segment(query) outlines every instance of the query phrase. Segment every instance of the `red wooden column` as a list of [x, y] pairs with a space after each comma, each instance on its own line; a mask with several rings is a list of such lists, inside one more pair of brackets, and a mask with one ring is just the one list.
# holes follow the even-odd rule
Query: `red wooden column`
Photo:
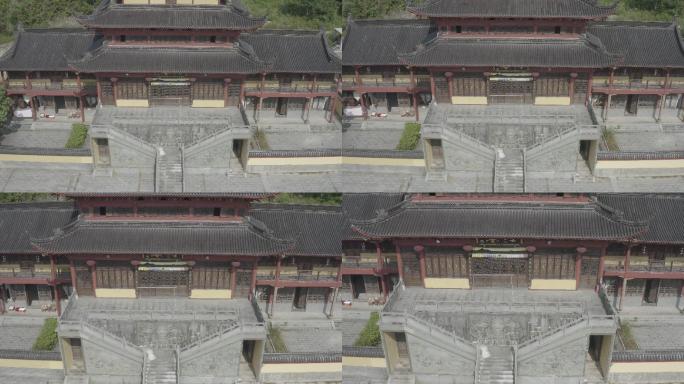
[[605, 246], [601, 248], [601, 253], [599, 262], [598, 275], [598, 283], [601, 284], [603, 283], [603, 277], [605, 266], [606, 246]]
[[387, 285], [385, 279], [386, 276], [384, 270], [384, 259], [382, 255], [382, 250], [380, 242], [376, 242], [377, 266], [377, 270], [379, 271], [382, 294], [386, 297], [388, 293]]
[[138, 297], [137, 285], [138, 281], [138, 268], [141, 262], [138, 260], [131, 260], [130, 262], [132, 266], [134, 274], [133, 279], [133, 284], [135, 292], [136, 297]]
[[96, 85], [97, 95], [98, 105], [102, 105], [102, 96], [101, 83], [99, 78], [98, 77], [96, 81]]
[[397, 265], [398, 273], [399, 277], [403, 282], [403, 264], [401, 254], [401, 250], [399, 246], [395, 244], [396, 253]]
[[280, 276], [282, 268], [282, 263], [283, 255], [278, 255], [276, 261], [276, 268], [275, 283], [272, 297], [269, 298], [270, 304], [270, 314], [272, 317], [274, 309], [274, 305], [277, 300], [277, 296], [279, 288], [280, 282]]
[[70, 267], [70, 273], [72, 288], [73, 291], [77, 293], [76, 278], [76, 272], [73, 260], [70, 260], [70, 264], [69, 269]]
[[447, 78], [448, 88], [449, 100], [449, 104], [453, 104], [453, 75], [455, 75], [451, 72], [445, 72], [444, 74]]
[[56, 279], [56, 271], [55, 260], [53, 255], [50, 255], [51, 276], [51, 281], [53, 285]]
[[233, 80], [229, 78], [225, 78], [223, 82], [223, 89], [224, 103], [224, 107], [227, 107], [229, 103], [229, 85], [232, 81]]
[[417, 254], [418, 252], [419, 262], [420, 273], [421, 281], [424, 288], [425, 284], [426, 273], [425, 258], [425, 251], [424, 246], [420, 245], [416, 245], [415, 247], [414, 245], [414, 250]]
[[231, 265], [232, 267], [230, 275], [230, 281], [231, 297], [234, 297], [236, 288], [237, 279], [236, 274], [237, 276], [237, 270], [240, 265], [240, 262], [232, 262]]
[[588, 250], [584, 247], [577, 247], [576, 251], [577, 251], [575, 267], [575, 269], [576, 289], [579, 289], [580, 285], [581, 272], [582, 260], [583, 254]]
[[431, 95], [432, 93], [431, 99], [433, 102], [436, 101], [436, 86], [434, 78], [434, 74], [431, 70], [430, 72], [430, 76], [431, 90]]
[[608, 92], [606, 103], [604, 107], [604, 111], [603, 115], [604, 117], [604, 121], [607, 120], [607, 119], [612, 97], [612, 91], [614, 80], [614, 74], [615, 68], [611, 68], [609, 79], [609, 94]]
[[628, 273], [630, 260], [632, 245], [628, 245], [624, 260], [624, 270], [625, 274], [622, 278], [622, 284], [620, 292], [619, 311], [622, 311], [623, 307], [623, 303], [626, 289], [627, 283], [626, 273]]
[[256, 287], [257, 267], [258, 263], [258, 259], [254, 261], [252, 269], [251, 279], [249, 297], [250, 301], [253, 297], [255, 292]]
[[88, 260], [86, 263], [91, 269], [91, 275], [92, 283], [93, 295], [96, 296], [97, 283], [96, 268], [96, 261], [92, 260]]
[[573, 104], [573, 102], [575, 91], [575, 85], [576, 79], [579, 75], [576, 73], [570, 73], [570, 77], [568, 87], [568, 92], [570, 100], [570, 104]]
[[118, 84], [117, 86], [118, 79], [116, 78], [111, 78], [110, 80], [112, 84], [113, 102], [115, 107], [117, 104], [117, 96]]
[[85, 123], [85, 98], [84, 96], [80, 96], [79, 98], [79, 102], [81, 119], [82, 123]]

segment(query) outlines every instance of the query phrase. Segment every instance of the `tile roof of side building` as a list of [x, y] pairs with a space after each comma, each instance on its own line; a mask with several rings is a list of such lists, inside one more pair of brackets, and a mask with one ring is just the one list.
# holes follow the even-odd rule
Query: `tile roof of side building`
[[611, 5], [603, 6], [597, 4], [597, 0], [479, 0], [475, 1], [469, 0], [427, 0], [423, 4], [407, 8], [411, 12], [421, 16], [438, 17], [503, 17], [508, 18], [513, 17], [536, 18], [565, 18], [598, 19], [604, 18], [614, 13], [618, 2]]
[[404, 19], [400, 20], [355, 20], [349, 19], [342, 46], [343, 52], [343, 65], [398, 65], [402, 64], [399, 59], [400, 54], [414, 51], [419, 44], [427, 42], [436, 36], [436, 30], [429, 20]]
[[238, 221], [205, 222], [189, 221], [173, 221], [122, 220], [110, 221], [85, 219], [82, 217], [55, 231], [54, 235], [41, 238], [37, 237], [32, 239], [33, 245], [43, 253], [58, 254], [86, 254], [90, 253], [121, 254], [141, 253], [203, 255], [248, 255], [263, 256], [284, 254], [295, 246], [294, 240], [279, 238], [262, 223], [255, 219], [246, 218]]
[[31, 29], [23, 31], [19, 31], [12, 46], [0, 59], [0, 69], [10, 71], [14, 70], [29, 71], [65, 71], [70, 69], [69, 61], [81, 58], [89, 51], [96, 48], [102, 44], [102, 37], [93, 32], [82, 29]]
[[646, 222], [649, 230], [639, 237], [639, 242], [667, 244], [684, 244], [684, 226], [682, 222], [684, 215], [684, 194], [664, 195], [620, 194], [597, 195], [599, 201], [619, 211], [625, 219]]
[[648, 22], [619, 22], [604, 22], [593, 24], [588, 28], [588, 32], [598, 37], [607, 50], [622, 57], [621, 66], [634, 67], [675, 67], [680, 68], [684, 67], [684, 42], [676, 23]]
[[333, 53], [328, 44], [325, 31], [287, 30], [260, 30], [255, 32], [241, 34], [239, 42], [249, 44], [259, 59], [267, 63], [269, 72], [308, 73], [341, 73], [341, 60]]
[[252, 205], [249, 215], [261, 221], [279, 237], [292, 239], [296, 241], [295, 247], [287, 252], [288, 255], [317, 256], [342, 256], [342, 246], [341, 246], [343, 231], [347, 228], [345, 218], [340, 208], [334, 206], [300, 205], [258, 203]]
[[194, 29], [229, 30], [247, 30], [256, 29], [266, 24], [266, 18], [253, 18], [241, 3], [234, 1], [228, 1], [226, 5], [203, 5], [189, 6], [145, 5], [117, 4], [111, 0], [103, 0], [92, 14], [79, 18], [79, 22], [86, 26], [93, 28], [146, 28]]
[[72, 202], [36, 202], [28, 203], [0, 204], [0, 253], [25, 254], [35, 254], [40, 253], [32, 246], [31, 239], [37, 237], [45, 237], [53, 235], [55, 229], [65, 226], [76, 218], [77, 212]]
[[609, 240], [622, 241], [636, 238], [648, 229], [644, 222], [626, 220], [604, 205], [592, 200], [581, 202], [549, 202], [541, 201], [513, 202], [507, 201], [503, 202], [453, 199], [445, 201], [417, 201], [407, 200], [379, 214], [376, 218], [362, 221], [351, 221], [354, 229], [368, 239], [379, 239], [391, 237], [448, 237], [463, 238], [480, 237], [503, 238], [600, 240]]

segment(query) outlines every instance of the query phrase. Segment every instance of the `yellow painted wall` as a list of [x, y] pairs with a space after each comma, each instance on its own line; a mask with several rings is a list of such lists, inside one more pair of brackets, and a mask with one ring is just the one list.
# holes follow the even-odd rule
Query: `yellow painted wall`
[[101, 298], [136, 298], [136, 293], [135, 289], [110, 289], [96, 288], [96, 297]]
[[596, 169], [667, 169], [684, 168], [684, 159], [676, 159], [674, 160], [601, 160], [597, 162]]
[[466, 289], [470, 289], [469, 279], [465, 278], [425, 278], [424, 282], [425, 288], [443, 288]]
[[343, 357], [342, 362], [343, 366], [356, 366], [361, 367], [382, 368], [386, 368], [386, 360], [383, 358], [359, 357]]
[[339, 165], [343, 164], [358, 165], [383, 166], [399, 166], [424, 167], [425, 163], [424, 159], [376, 158], [354, 157], [344, 157], [334, 156], [332, 157], [300, 157], [278, 158], [250, 158], [248, 162], [248, 166], [270, 166], [303, 165]]
[[342, 157], [342, 164], [359, 165], [386, 166], [400, 166], [421, 167], [425, 167], [425, 159], [411, 159], [389, 158], [376, 158], [354, 157]]
[[610, 370], [611, 373], [675, 373], [679, 372], [684, 373], [684, 362], [680, 361], [675, 361], [671, 362], [621, 362], [612, 364]]
[[227, 289], [228, 290], [219, 290], [197, 289], [192, 289], [191, 292], [190, 298], [195, 299], [230, 299], [232, 296], [231, 290]]
[[536, 97], [535, 100], [535, 105], [570, 105], [571, 101], [569, 97]]
[[338, 363], [313, 363], [291, 364], [264, 364], [261, 370], [261, 374], [288, 373], [342, 373], [342, 362]]
[[27, 162], [50, 163], [86, 164], [93, 164], [93, 156], [54, 156], [32, 155], [3, 154], [2, 154], [0, 154], [0, 161]]
[[149, 103], [148, 100], [139, 99], [117, 99], [116, 103], [117, 107], [149, 107]]
[[193, 100], [192, 105], [192, 107], [197, 108], [222, 108], [226, 105], [224, 105], [224, 100]]
[[219, 0], [177, 0], [177, 4], [180, 5], [217, 5], [219, 2]]
[[564, 280], [556, 279], [532, 279], [531, 282], [530, 289], [535, 290], [576, 290], [576, 280], [562, 279]]
[[469, 105], [487, 105], [488, 101], [486, 96], [452, 96], [452, 104]]
[[0, 367], [7, 368], [19, 368], [42, 369], [48, 369], [63, 370], [64, 368], [62, 361], [40, 360], [34, 360], [12, 359], [0, 359]]

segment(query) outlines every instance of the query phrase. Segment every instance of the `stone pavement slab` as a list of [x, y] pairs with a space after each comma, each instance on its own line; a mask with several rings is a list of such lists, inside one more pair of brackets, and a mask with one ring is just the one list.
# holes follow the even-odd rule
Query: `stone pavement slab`
[[21, 368], [14, 368], [0, 367], [0, 382], [10, 384], [63, 384], [64, 378], [64, 374], [63, 370], [49, 369]]

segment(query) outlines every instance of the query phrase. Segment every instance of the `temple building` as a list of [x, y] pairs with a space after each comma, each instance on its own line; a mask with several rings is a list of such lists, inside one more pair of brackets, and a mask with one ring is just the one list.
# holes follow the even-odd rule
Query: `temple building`
[[[400, 168], [400, 156], [394, 153], [404, 122], [422, 122], [421, 141], [414, 155], [425, 159], [425, 180], [434, 182], [433, 192], [442, 183], [457, 184], [493, 180], [491, 192], [547, 192], [539, 184], [551, 171], [559, 184], [587, 182], [579, 191], [598, 191], [595, 178], [660, 175], [681, 176], [681, 148], [677, 133], [684, 124], [684, 42], [676, 22], [630, 22], [609, 20], [617, 4], [603, 6], [592, 0], [538, 1], [534, 0], [490, 1], [429, 0], [408, 8], [414, 19], [348, 20], [343, 43], [342, 95], [346, 117], [351, 123], [344, 140], [347, 147], [379, 151], [394, 159], [394, 168], [410, 173], [411, 167]], [[653, 160], [678, 160], [678, 166], [666, 169]], [[367, 132], [370, 128], [383, 135], [385, 144]], [[550, 192], [568, 191], [567, 186], [550, 187]], [[636, 165], [625, 161], [648, 161]], [[618, 192], [631, 192], [627, 186]]]
[[[380, 314], [382, 353], [348, 347], [344, 357], [350, 356], [349, 383], [361, 379], [354, 369], [370, 369], [359, 359], [384, 357], [388, 382], [445, 383], [507, 383], [648, 382], [669, 383], [678, 373], [654, 366], [666, 361], [681, 365], [681, 342], [648, 343], [665, 321], [673, 330], [682, 326], [679, 313], [684, 292], [684, 236], [678, 223], [684, 208], [682, 195], [537, 195], [416, 195], [410, 196], [346, 195], [344, 207], [352, 231], [345, 236], [345, 261], [357, 248], [367, 248], [363, 261], [372, 264], [371, 253], [376, 252], [376, 265], [388, 265], [396, 270], [385, 277], [379, 267], [365, 273], [364, 277], [397, 280]], [[622, 330], [617, 337], [615, 332], [630, 321], [638, 327], [638, 347], [626, 346]], [[654, 322], [643, 317], [645, 308], [659, 320]], [[374, 294], [387, 294], [387, 290], [373, 287]], [[655, 367], [647, 372], [636, 363]], [[354, 292], [362, 288], [352, 284]]]
[[[290, 334], [300, 332], [295, 326], [331, 336], [338, 333], [315, 322], [332, 317], [341, 281], [341, 243], [342, 213], [335, 207], [257, 203], [270, 195], [244, 194], [205, 196], [177, 195], [81, 195], [71, 195], [69, 202], [10, 204], [0, 206], [3, 230], [2, 257], [0, 264], [0, 312], [6, 312], [5, 302], [16, 308], [44, 307], [59, 314], [59, 346], [67, 380], [85, 380], [91, 384], [128, 383], [173, 383], [242, 382], [250, 383], [305, 382], [340, 382], [340, 347], [333, 336], [326, 347], [286, 350], [274, 350], [268, 333], [283, 313], [297, 312], [298, 320], [286, 330]], [[308, 372], [301, 366], [321, 366]]]
[[336, 75], [339, 71], [339, 60], [330, 52], [324, 31], [259, 30], [267, 20], [251, 16], [239, 1], [190, 1], [174, 3], [103, 0], [92, 14], [77, 19], [86, 29], [19, 30], [14, 47], [0, 59], [0, 69], [4, 71], [3, 80], [10, 95], [16, 96], [18, 104], [25, 102], [32, 107], [34, 119], [41, 106], [57, 110], [78, 106], [84, 119], [84, 106], [148, 107], [158, 105], [185, 106], [208, 108], [241, 107], [255, 120], [263, 113], [306, 120], [312, 109], [323, 111], [330, 120], [337, 90]]

